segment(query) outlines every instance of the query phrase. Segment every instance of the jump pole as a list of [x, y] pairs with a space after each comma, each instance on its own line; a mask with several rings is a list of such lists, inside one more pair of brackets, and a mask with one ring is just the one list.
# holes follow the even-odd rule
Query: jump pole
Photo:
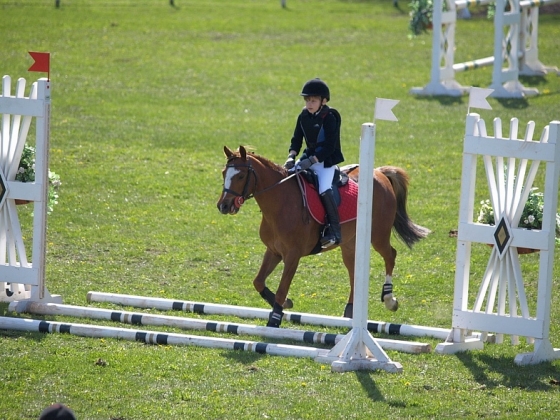
[[[90, 291], [87, 295], [88, 302], [111, 303], [144, 309], [151, 308], [161, 310], [172, 310], [212, 315], [223, 315], [251, 319], [268, 319], [271, 310], [241, 306], [169, 299]], [[392, 323], [369, 320], [366, 329], [372, 333], [383, 333], [393, 335], [398, 335], [418, 337], [429, 337], [446, 340], [452, 329]], [[311, 325], [341, 328], [352, 328], [352, 319], [348, 318], [313, 314], [284, 311], [284, 320], [304, 325]]]
[[66, 333], [83, 337], [104, 338], [113, 338], [140, 342], [148, 344], [194, 346], [232, 350], [240, 350], [269, 355], [298, 357], [315, 359], [320, 356], [326, 356], [329, 350], [310, 347], [268, 343], [191, 335], [141, 330], [74, 323], [66, 323], [10, 317], [0, 317], [0, 329], [4, 329], [48, 333]]
[[[260, 336], [267, 338], [300, 341], [311, 344], [319, 344], [334, 345], [343, 339], [344, 335], [282, 328], [275, 328], [253, 325], [212, 321], [181, 317], [139, 313], [135, 312], [116, 311], [105, 309], [58, 304], [46, 304], [28, 301], [12, 302], [9, 306], [10, 311], [20, 313], [27, 313], [41, 315], [62, 315], [107, 320], [135, 325], [165, 326], [191, 330], [201, 330], [242, 335]], [[431, 351], [431, 345], [423, 343], [384, 339], [378, 339], [379, 344], [385, 349], [411, 353], [427, 353]]]

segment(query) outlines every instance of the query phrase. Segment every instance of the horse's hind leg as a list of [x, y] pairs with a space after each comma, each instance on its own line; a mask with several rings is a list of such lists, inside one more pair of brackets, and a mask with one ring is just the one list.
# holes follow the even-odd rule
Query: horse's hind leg
[[353, 307], [354, 289], [355, 267], [355, 241], [350, 241], [341, 245], [341, 249], [342, 257], [344, 263], [347, 269], [349, 275], [350, 285], [350, 291], [348, 301], [345, 308], [343, 316], [349, 318], [353, 318]]
[[385, 265], [386, 276], [381, 295], [381, 301], [385, 304], [386, 308], [392, 311], [396, 311], [398, 308], [398, 301], [393, 295], [392, 275], [395, 264], [397, 253], [396, 249], [393, 248], [390, 243], [390, 230], [389, 233], [383, 237], [376, 236], [372, 234], [372, 244], [374, 248], [382, 257], [384, 259]]

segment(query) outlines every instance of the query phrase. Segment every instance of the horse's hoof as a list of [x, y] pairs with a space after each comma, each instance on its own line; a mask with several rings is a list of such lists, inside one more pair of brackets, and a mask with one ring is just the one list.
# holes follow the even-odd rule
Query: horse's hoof
[[291, 299], [287, 298], [284, 303], [283, 305], [283, 309], [289, 309], [293, 308], [293, 301]]
[[384, 302], [387, 309], [394, 312], [397, 311], [399, 306], [398, 301], [396, 298], [392, 297], [392, 294], [388, 295], [384, 295]]

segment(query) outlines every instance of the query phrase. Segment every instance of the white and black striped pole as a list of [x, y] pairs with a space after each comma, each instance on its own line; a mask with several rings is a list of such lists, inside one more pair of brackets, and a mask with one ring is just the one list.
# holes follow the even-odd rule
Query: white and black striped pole
[[[188, 312], [211, 315], [223, 315], [249, 319], [268, 319], [271, 310], [242, 306], [161, 298], [90, 291], [87, 295], [88, 302], [111, 303], [125, 306], [148, 309], [171, 310]], [[448, 337], [451, 330], [442, 328], [384, 322], [369, 320], [366, 329], [372, 333], [383, 333], [391, 335], [397, 335], [417, 337], [430, 337], [444, 340]], [[352, 319], [348, 318], [325, 315], [292, 312], [284, 311], [284, 320], [303, 325], [312, 325], [339, 328], [352, 328]]]
[[[163, 326], [179, 328], [189, 330], [200, 330], [241, 335], [259, 336], [267, 338], [292, 340], [313, 344], [336, 345], [345, 335], [328, 333], [281, 328], [282, 329], [253, 325], [212, 321], [182, 317], [121, 311], [97, 308], [57, 304], [46, 304], [29, 301], [22, 301], [9, 304], [9, 310], [13, 312], [43, 315], [85, 317], [92, 319], [108, 320], [135, 325]], [[378, 339], [379, 344], [385, 349], [411, 353], [426, 353], [431, 351], [431, 345], [424, 343], [385, 339]]]
[[219, 348], [229, 350], [240, 350], [270, 355], [283, 356], [302, 357], [315, 359], [319, 356], [327, 353], [329, 349], [321, 349], [309, 347], [239, 340], [161, 332], [83, 324], [58, 322], [8, 317], [0, 317], [0, 329], [4, 329], [48, 333], [66, 333], [83, 337], [106, 338], [113, 338], [131, 341], [136, 341], [148, 344], [196, 346], [211, 348]]

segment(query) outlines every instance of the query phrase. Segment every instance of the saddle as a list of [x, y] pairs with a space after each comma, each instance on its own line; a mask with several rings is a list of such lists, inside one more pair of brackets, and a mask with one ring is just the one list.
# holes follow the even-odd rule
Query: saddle
[[[337, 165], [335, 171], [331, 187], [332, 187], [334, 197], [337, 204], [340, 208], [341, 200], [341, 196], [339, 190], [340, 187], [347, 185], [350, 179], [347, 173], [342, 171]], [[314, 171], [306, 170], [299, 172], [299, 173], [307, 183], [313, 185], [318, 192], [319, 187], [318, 178]]]

